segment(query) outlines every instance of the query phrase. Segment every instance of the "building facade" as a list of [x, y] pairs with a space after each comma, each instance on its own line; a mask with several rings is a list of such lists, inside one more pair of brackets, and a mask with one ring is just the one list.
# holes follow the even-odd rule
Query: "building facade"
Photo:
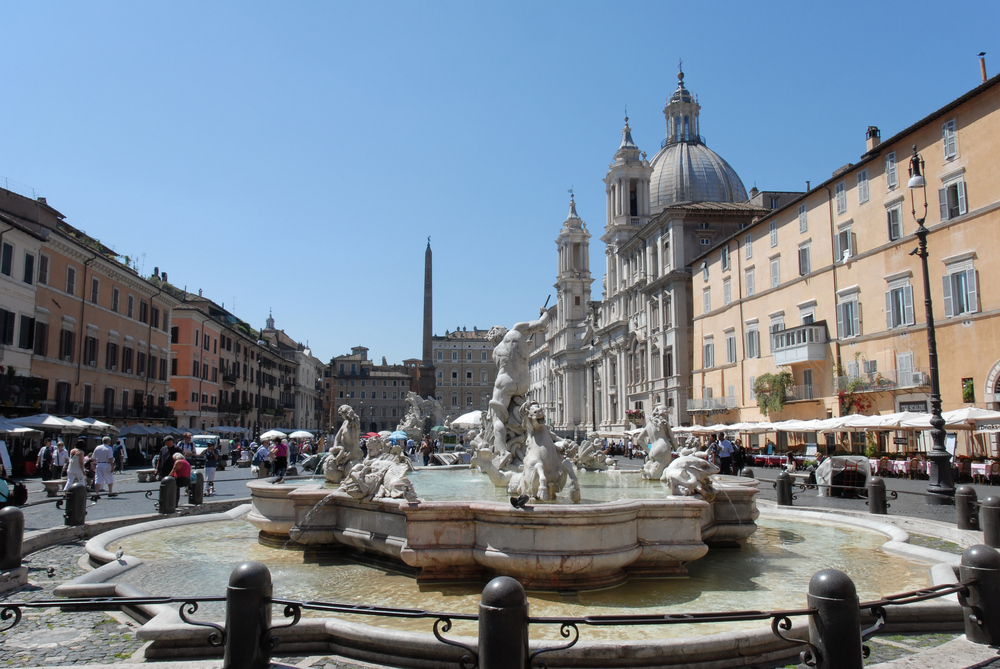
[[329, 404], [330, 412], [328, 419], [331, 431], [340, 428], [339, 407], [346, 404], [353, 408], [361, 420], [362, 433], [394, 430], [406, 412], [406, 395], [411, 390], [416, 390], [417, 366], [389, 365], [383, 356], [382, 365], [377, 365], [368, 358], [367, 347], [357, 346], [348, 355], [336, 356], [330, 361], [328, 378], [331, 387]]
[[474, 326], [471, 331], [466, 328], [447, 331], [444, 336], [433, 336], [432, 349], [436, 378], [436, 397], [442, 404], [446, 414], [453, 418], [475, 410], [485, 411], [488, 407], [496, 377], [496, 367], [492, 357], [493, 345], [487, 338], [488, 330], [481, 330]]
[[[930, 384], [922, 266], [915, 254], [917, 219], [926, 216], [929, 271], [939, 362], [942, 410], [972, 405], [1000, 407], [1000, 295], [981, 289], [1000, 279], [1000, 264], [989, 250], [1000, 237], [1000, 174], [995, 151], [1000, 135], [1000, 77], [995, 77], [883, 142], [877, 127], [868, 128], [866, 150], [857, 162], [836, 170], [831, 178], [723, 240], [694, 261], [694, 292], [707, 295], [693, 304], [694, 366], [689, 410], [706, 422], [829, 417], [855, 412], [929, 411]], [[923, 162], [926, 192], [907, 188], [908, 166], [915, 146]], [[779, 409], [765, 416], [759, 406], [773, 394], [772, 387], [788, 385]]]

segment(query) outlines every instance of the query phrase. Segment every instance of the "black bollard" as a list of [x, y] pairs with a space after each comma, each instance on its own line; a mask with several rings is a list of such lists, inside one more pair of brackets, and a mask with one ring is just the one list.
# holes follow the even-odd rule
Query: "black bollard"
[[238, 565], [231, 574], [226, 596], [226, 613], [223, 669], [266, 669], [270, 664], [270, 639], [262, 638], [271, 629], [271, 608], [270, 601], [273, 589], [270, 572], [265, 564], [255, 561], [249, 561]]
[[959, 576], [961, 583], [976, 578], [976, 583], [968, 587], [968, 595], [959, 594], [959, 600], [963, 608], [966, 636], [970, 641], [991, 646], [1000, 645], [1000, 553], [988, 546], [976, 545], [965, 550], [962, 555]]
[[528, 606], [524, 589], [517, 580], [506, 576], [499, 576], [490, 581], [483, 591], [479, 608], [479, 627], [478, 648], [480, 669], [526, 669], [528, 654]]
[[870, 478], [868, 485], [868, 502], [870, 514], [887, 515], [886, 490], [885, 481], [880, 477], [875, 476]]
[[956, 523], [958, 529], [967, 530], [979, 530], [979, 514], [977, 506], [977, 494], [974, 488], [968, 485], [963, 485], [958, 487], [955, 493]]
[[988, 546], [995, 548], [1000, 547], [1000, 498], [991, 495], [981, 502], [980, 508], [979, 521], [984, 537], [984, 543]]
[[818, 650], [820, 657], [816, 658], [816, 669], [861, 669], [863, 665], [863, 654], [860, 621], [859, 599], [853, 581], [843, 572], [833, 569], [825, 569], [814, 574], [808, 586], [807, 606], [818, 611], [809, 618], [809, 640]]
[[204, 475], [202, 471], [198, 471], [193, 474], [191, 483], [189, 487], [188, 500], [189, 504], [196, 505], [200, 505], [203, 503], [204, 491]]
[[0, 510], [0, 570], [13, 570], [21, 567], [22, 548], [24, 524], [24, 515], [20, 508], [13, 506], [8, 506]]
[[160, 514], [171, 514], [176, 511], [177, 501], [177, 490], [175, 477], [167, 476], [161, 479], [159, 489], [159, 498], [157, 507]]
[[743, 477], [751, 478], [755, 478], [755, 474], [752, 468], [746, 467], [742, 471], [740, 475]]
[[777, 492], [777, 505], [790, 506], [793, 504], [792, 493], [792, 480], [790, 475], [787, 471], [783, 471], [778, 474], [774, 484]]
[[81, 483], [75, 483], [69, 487], [65, 494], [64, 500], [62, 500], [65, 504], [64, 522], [66, 526], [79, 526], [85, 524], [87, 500], [87, 489], [85, 484]]

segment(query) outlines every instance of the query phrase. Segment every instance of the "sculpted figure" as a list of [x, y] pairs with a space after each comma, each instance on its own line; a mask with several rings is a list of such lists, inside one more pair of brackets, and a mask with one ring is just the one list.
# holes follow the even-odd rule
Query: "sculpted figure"
[[673, 453], [677, 448], [669, 424], [667, 408], [663, 405], [658, 405], [653, 410], [643, 430], [636, 438], [636, 443], [641, 446], [649, 444], [649, 451], [646, 462], [641, 473], [642, 478], [652, 480], [660, 479], [666, 467], [670, 464], [673, 457]]
[[410, 502], [420, 502], [407, 475], [408, 469], [406, 465], [393, 460], [377, 459], [369, 459], [353, 466], [338, 489], [356, 499], [364, 501], [383, 499], [405, 499]]
[[580, 490], [574, 466], [558, 452], [551, 433], [545, 422], [544, 409], [536, 402], [532, 402], [527, 405], [523, 415], [526, 432], [525, 451], [518, 492], [541, 501], [552, 501], [569, 481], [570, 499], [574, 502], [580, 502]]
[[608, 468], [608, 458], [600, 447], [600, 438], [597, 432], [591, 432], [581, 445], [575, 461], [578, 467], [593, 470], [604, 470]]
[[522, 422], [519, 410], [530, 387], [528, 360], [530, 351], [529, 338], [532, 334], [543, 331], [549, 322], [548, 312], [542, 307], [539, 320], [517, 323], [509, 331], [501, 326], [493, 327], [487, 334], [488, 340], [494, 345], [493, 358], [498, 370], [493, 393], [489, 405], [489, 412], [492, 431], [492, 450], [498, 458], [496, 465], [500, 470], [509, 465], [516, 466], [523, 461], [524, 455]]
[[673, 460], [664, 470], [660, 480], [668, 484], [673, 495], [682, 495], [689, 496], [698, 495], [710, 502], [715, 498], [715, 491], [712, 485], [711, 476], [718, 473], [721, 469], [707, 460], [707, 452], [703, 451], [694, 452], [690, 449], [683, 449], [679, 457]]
[[339, 406], [338, 411], [343, 422], [334, 439], [331, 449], [318, 467], [330, 483], [339, 483], [353, 466], [361, 462], [364, 457], [360, 447], [360, 419], [349, 404]]

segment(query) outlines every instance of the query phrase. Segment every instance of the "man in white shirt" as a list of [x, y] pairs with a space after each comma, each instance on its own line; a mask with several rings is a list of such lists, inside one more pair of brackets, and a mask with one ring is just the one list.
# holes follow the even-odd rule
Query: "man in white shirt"
[[734, 451], [734, 447], [731, 441], [726, 437], [724, 433], [720, 433], [719, 438], [719, 448], [718, 452], [720, 460], [720, 464], [721, 474], [728, 475], [732, 474], [732, 456]]
[[69, 454], [63, 441], [59, 440], [57, 443], [57, 448], [53, 454], [52, 465], [52, 470], [53, 478], [61, 478], [63, 475], [63, 468], [67, 465], [69, 458]]
[[95, 465], [95, 489], [97, 493], [101, 492], [104, 485], [108, 485], [108, 497], [118, 496], [113, 491], [113, 486], [114, 480], [113, 469], [114, 457], [110, 437], [106, 436], [102, 438], [102, 443], [96, 447], [92, 455]]

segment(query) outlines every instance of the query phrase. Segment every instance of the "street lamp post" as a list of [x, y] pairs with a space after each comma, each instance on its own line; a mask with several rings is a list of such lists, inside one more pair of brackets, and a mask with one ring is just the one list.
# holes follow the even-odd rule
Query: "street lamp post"
[[[929, 472], [930, 483], [926, 500], [928, 504], [948, 504], [953, 500], [955, 492], [951, 474], [951, 456], [945, 448], [946, 433], [944, 420], [941, 413], [941, 401], [937, 350], [928, 265], [927, 236], [929, 232], [925, 225], [928, 208], [926, 193], [926, 181], [923, 175], [924, 161], [913, 145], [913, 154], [910, 159], [908, 189], [910, 190], [911, 212], [918, 225], [915, 234], [918, 240], [918, 247], [910, 254], [918, 256], [921, 260], [927, 330], [927, 340], [931, 390], [930, 401], [932, 417], [930, 421], [933, 446], [929, 458], [933, 466]], [[914, 197], [914, 190], [922, 190], [923, 198], [923, 215], [917, 218]]]
[[[262, 395], [261, 397], [262, 387], [261, 373], [263, 358], [263, 351], [258, 349], [257, 356], [257, 400], [256, 415], [257, 419], [255, 428], [256, 438], [259, 442], [259, 437], [261, 432], [262, 422], [261, 414], [263, 406]], [[268, 343], [263, 339], [262, 332], [257, 343], [258, 347], [264, 347]]]

